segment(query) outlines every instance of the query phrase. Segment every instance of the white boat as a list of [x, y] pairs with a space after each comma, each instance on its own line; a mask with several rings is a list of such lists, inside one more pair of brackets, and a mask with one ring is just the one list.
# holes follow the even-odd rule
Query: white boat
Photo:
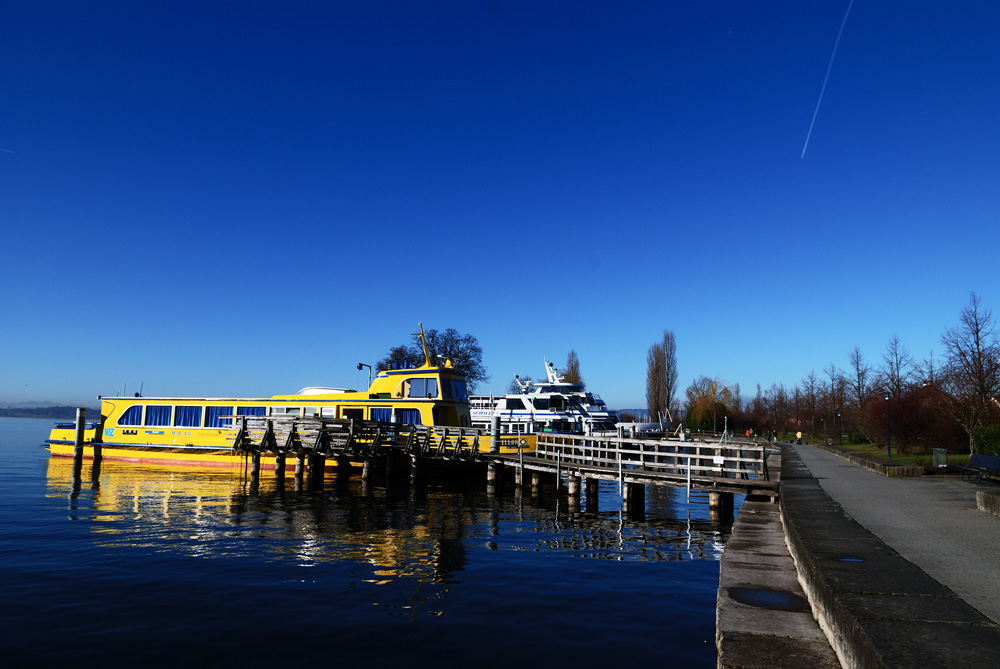
[[545, 360], [547, 380], [522, 382], [515, 375], [515, 381], [521, 391], [500, 396], [484, 395], [470, 397], [471, 426], [490, 431], [494, 417], [499, 418], [501, 435], [527, 435], [545, 432], [554, 432], [595, 435], [615, 434], [619, 420], [617, 412], [610, 410], [599, 395], [586, 391], [582, 384], [567, 382], [560, 377], [553, 364]]

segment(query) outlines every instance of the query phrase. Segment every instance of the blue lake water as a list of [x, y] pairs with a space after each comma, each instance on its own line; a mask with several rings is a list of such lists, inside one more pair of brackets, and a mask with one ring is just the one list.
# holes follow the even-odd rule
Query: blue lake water
[[152, 667], [218, 661], [253, 667], [304, 661], [394, 663], [441, 660], [483, 668], [549, 663], [589, 666], [667, 662], [678, 667], [715, 667], [715, 607], [720, 553], [731, 528], [709, 521], [706, 494], [693, 494], [688, 504], [684, 489], [647, 487], [644, 516], [624, 513], [616, 484], [602, 483], [597, 511], [573, 510], [553, 486], [518, 497], [509, 483], [500, 494], [488, 496], [484, 479], [458, 483], [431, 478], [422, 486], [363, 485], [358, 475], [345, 480], [332, 474], [320, 491], [277, 490], [267, 474], [255, 495], [249, 492], [241, 473], [103, 462], [96, 475], [88, 461], [74, 480], [72, 459], [52, 458], [41, 446], [53, 422], [45, 420], [0, 418], [0, 603], [0, 652], [15, 664]]

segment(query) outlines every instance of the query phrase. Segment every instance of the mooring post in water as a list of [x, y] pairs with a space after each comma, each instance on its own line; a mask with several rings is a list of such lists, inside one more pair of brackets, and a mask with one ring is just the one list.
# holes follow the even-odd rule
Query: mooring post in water
[[84, 445], [84, 437], [86, 417], [86, 408], [77, 408], [75, 422], [75, 439], [74, 458], [82, 458]]
[[570, 474], [572, 475], [568, 475], [568, 494], [572, 497], [578, 497], [580, 493], [580, 484], [581, 480], [579, 476], [577, 476]]
[[500, 416], [493, 416], [491, 423], [491, 431], [490, 452], [496, 454], [500, 452]]
[[594, 478], [588, 478], [585, 483], [586, 501], [587, 510], [591, 512], [596, 512], [598, 509], [599, 487], [599, 480]]
[[625, 488], [625, 496], [624, 500], [625, 506], [631, 518], [636, 519], [640, 519], [644, 518], [645, 512], [645, 485], [640, 483], [626, 483]]
[[519, 444], [518, 447], [519, 463], [517, 480], [517, 484], [519, 487], [523, 484], [524, 470], [524, 446]]
[[499, 467], [498, 463], [494, 462], [489, 462], [487, 468], [487, 486], [496, 486], [499, 476]]
[[689, 456], [687, 459], [686, 483], [687, 495], [687, 503], [690, 503], [691, 481], [691, 459]]
[[714, 522], [721, 522], [727, 524], [733, 522], [734, 502], [734, 498], [733, 493], [709, 491], [709, 500], [710, 520]]
[[283, 451], [279, 451], [275, 457], [275, 472], [278, 479], [283, 481], [285, 476], [286, 458], [286, 453]]
[[314, 485], [322, 486], [325, 474], [325, 456], [321, 453], [312, 450], [309, 456], [309, 470], [310, 482]]

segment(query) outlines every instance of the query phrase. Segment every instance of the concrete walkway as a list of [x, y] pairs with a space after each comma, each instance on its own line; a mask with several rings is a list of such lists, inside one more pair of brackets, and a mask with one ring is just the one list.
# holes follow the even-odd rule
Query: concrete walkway
[[793, 447], [822, 488], [846, 513], [908, 561], [951, 590], [966, 602], [996, 623], [1000, 623], [1000, 574], [997, 569], [1000, 558], [1000, 517], [977, 510], [976, 491], [986, 489], [953, 476], [886, 477], [867, 471], [840, 458], [808, 445], [798, 445]]

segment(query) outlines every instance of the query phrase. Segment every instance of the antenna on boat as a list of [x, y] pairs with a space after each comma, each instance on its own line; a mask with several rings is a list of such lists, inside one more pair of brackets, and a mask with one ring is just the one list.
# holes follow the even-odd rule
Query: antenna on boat
[[419, 329], [419, 333], [412, 333], [412, 336], [419, 336], [422, 344], [423, 350], [425, 357], [425, 366], [430, 367], [431, 363], [430, 357], [427, 346], [424, 331], [421, 323], [418, 324]]

